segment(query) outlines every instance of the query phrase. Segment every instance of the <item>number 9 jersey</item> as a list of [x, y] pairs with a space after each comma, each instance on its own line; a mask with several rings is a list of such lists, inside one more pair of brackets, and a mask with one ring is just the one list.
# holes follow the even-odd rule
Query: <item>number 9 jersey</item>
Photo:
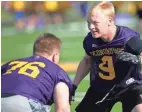
[[43, 57], [39, 56], [32, 56], [30, 57], [24, 58], [12, 61], [5, 64], [1, 67], [1, 72], [2, 76], [1, 81], [1, 93], [8, 93], [13, 94], [22, 95], [30, 99], [32, 99], [40, 102], [43, 104], [47, 105], [51, 105], [53, 102], [53, 96], [54, 88], [58, 82], [65, 82], [71, 91], [72, 83], [68, 76], [60, 67], [49, 60]]
[[[85, 51], [88, 55], [92, 57], [92, 61], [90, 73], [90, 83], [91, 87], [98, 91], [104, 92], [108, 92], [116, 82], [120, 82], [117, 80], [123, 80], [125, 74], [119, 74], [119, 75], [115, 73], [115, 68], [114, 66], [116, 58], [116, 55], [119, 51], [124, 49], [125, 45], [130, 38], [140, 38], [140, 37], [139, 33], [135, 32], [135, 31], [130, 29], [126, 27], [121, 26], [117, 26], [117, 30], [115, 36], [113, 40], [109, 42], [105, 42], [100, 38], [93, 38], [91, 33], [89, 32], [87, 36], [85, 38], [83, 42], [83, 46]], [[124, 71], [123, 70], [123, 67], [122, 69], [120, 65], [120, 70]], [[136, 73], [135, 75], [137, 75]]]

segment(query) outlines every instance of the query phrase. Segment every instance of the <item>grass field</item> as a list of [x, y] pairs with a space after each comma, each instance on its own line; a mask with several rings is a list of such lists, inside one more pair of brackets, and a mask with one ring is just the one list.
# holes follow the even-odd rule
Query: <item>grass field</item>
[[[32, 55], [32, 50], [33, 42], [38, 35], [40, 35], [40, 32], [35, 32], [37, 33], [26, 34], [26, 33], [19, 35], [10, 36], [2, 37], [1, 40], [1, 45], [2, 43], [1, 50], [1, 58], [2, 62], [6, 62], [12, 59], [20, 58], [23, 57]], [[78, 63], [84, 54], [84, 52], [82, 46], [82, 42], [84, 37], [73, 37], [70, 36], [66, 37], [61, 37], [63, 44], [61, 52], [61, 58], [60, 62], [67, 62], [71, 63], [76, 62]], [[74, 109], [84, 96], [85, 92], [89, 86], [89, 76], [87, 76], [81, 83], [78, 88], [77, 91], [75, 99], [75, 103], [74, 101], [71, 106], [72, 110], [72, 112], [74, 112]], [[122, 112], [121, 103], [117, 103], [113, 108], [111, 112]], [[71, 78], [72, 80], [74, 77], [75, 71], [69, 72], [67, 71], [69, 75]], [[52, 111], [53, 112], [54, 112], [54, 107]], [[73, 64], [72, 66], [74, 66]]]

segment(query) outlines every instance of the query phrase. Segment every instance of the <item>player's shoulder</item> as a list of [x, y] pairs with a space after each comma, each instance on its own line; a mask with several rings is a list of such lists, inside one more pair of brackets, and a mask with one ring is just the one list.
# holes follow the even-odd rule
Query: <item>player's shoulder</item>
[[40, 56], [32, 56], [28, 58], [24, 58], [29, 60], [32, 61], [37, 62], [41, 62], [45, 64], [45, 67], [43, 68], [45, 72], [49, 74], [50, 76], [56, 78], [54, 77], [58, 78], [56, 77], [62, 77], [62, 79], [66, 79], [67, 81], [68, 77], [68, 76], [66, 72], [57, 64], [56, 64], [48, 59], [44, 57]]
[[59, 69], [59, 73], [65, 75], [67, 75], [68, 76], [66, 72], [60, 67], [57, 65]]
[[85, 35], [85, 39], [93, 38], [91, 32], [88, 32], [86, 36]]
[[33, 56], [28, 56], [30, 57], [23, 57], [12, 60], [9, 62], [20, 61], [30, 61]]
[[2, 64], [2, 66], [7, 65], [8, 65], [12, 62], [17, 62], [22, 60], [26, 58], [16, 58], [18, 59], [13, 59], [8, 61], [8, 62]]
[[2, 63], [1, 69], [2, 75], [5, 71], [6, 72], [7, 69], [11, 69], [9, 68], [14, 64], [20, 64], [21, 62], [19, 61], [23, 61], [21, 60], [25, 58], [20, 58], [18, 59], [14, 59], [4, 63]]
[[58, 73], [56, 79], [57, 77], [56, 82], [56, 83], [63, 82], [71, 89], [72, 87], [72, 83], [71, 79], [70, 79], [68, 74], [61, 68], [57, 65], [58, 67]]
[[41, 56], [32, 56], [34, 57], [30, 57], [33, 61], [37, 62], [41, 62], [45, 64], [45, 71], [47, 71], [51, 74], [58, 74], [56, 73], [60, 70], [58, 69], [61, 69], [58, 65], [46, 58]]
[[93, 42], [93, 43], [98, 41], [98, 39], [94, 38], [93, 37], [91, 33], [92, 32], [88, 32], [83, 41], [84, 42], [90, 42], [88, 43], [92, 42]]
[[140, 37], [140, 33], [126, 26], [116, 26], [120, 29], [120, 33], [127, 36], [131, 37], [135, 36], [136, 37]]
[[[46, 69], [49, 73], [57, 75], [58, 74], [67, 75], [67, 73], [57, 64], [56, 64], [53, 62], [43, 57], [39, 56], [39, 59], [40, 61], [45, 63], [46, 65]], [[35, 56], [35, 58], [36, 58], [36, 57]], [[38, 60], [38, 59], [37, 58], [37, 60]]]

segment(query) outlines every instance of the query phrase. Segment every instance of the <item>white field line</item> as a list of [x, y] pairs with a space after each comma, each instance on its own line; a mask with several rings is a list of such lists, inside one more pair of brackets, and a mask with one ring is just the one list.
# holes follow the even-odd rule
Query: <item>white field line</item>
[[[88, 80], [89, 82], [90, 78], [90, 75], [89, 74], [82, 80]], [[75, 75], [69, 75], [69, 77], [72, 79], [70, 80], [74, 80]]]
[[75, 95], [75, 102], [81, 102], [81, 101], [85, 95], [86, 92], [76, 92]]

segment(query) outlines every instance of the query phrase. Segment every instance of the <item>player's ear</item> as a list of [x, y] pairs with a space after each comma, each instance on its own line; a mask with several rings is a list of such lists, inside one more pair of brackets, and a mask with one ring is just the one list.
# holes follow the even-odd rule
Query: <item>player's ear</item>
[[108, 21], [108, 25], [109, 27], [112, 23], [112, 21], [111, 16]]
[[55, 64], [55, 60], [56, 54], [53, 54], [52, 59], [52, 60]]
[[58, 61], [57, 62], [58, 58], [58, 54], [56, 53], [54, 54], [53, 54], [52, 58], [52, 62], [57, 63]]

